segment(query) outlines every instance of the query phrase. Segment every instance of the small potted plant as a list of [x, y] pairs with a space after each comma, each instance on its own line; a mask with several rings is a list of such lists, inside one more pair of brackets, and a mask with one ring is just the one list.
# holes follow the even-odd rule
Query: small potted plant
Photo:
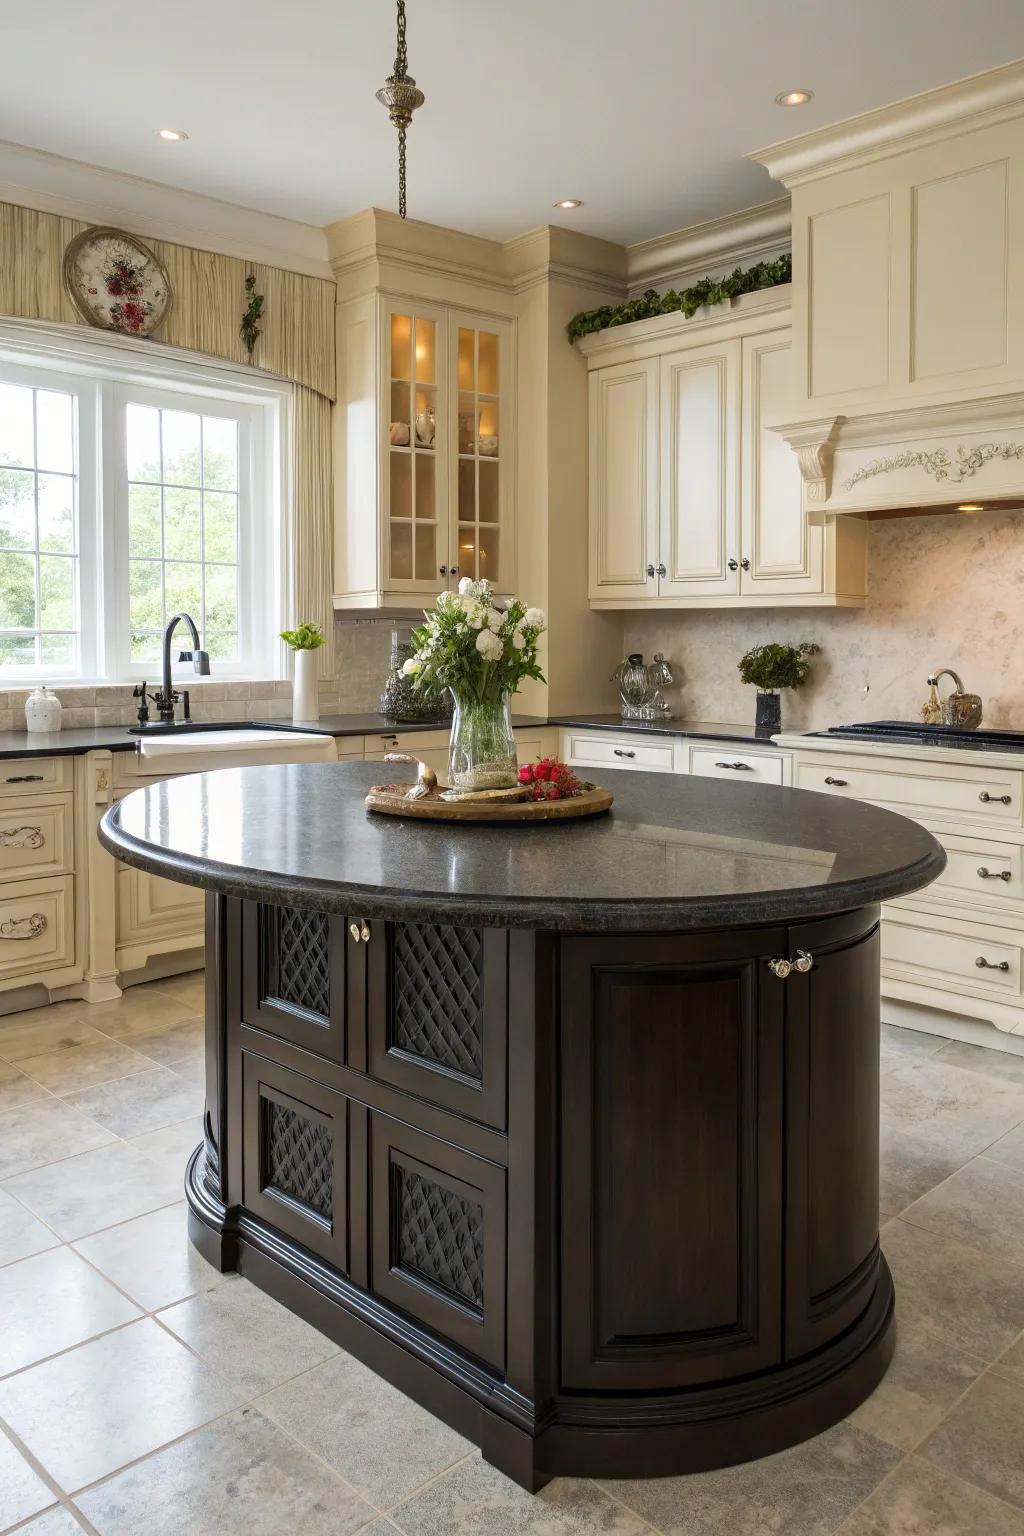
[[811, 642], [803, 642], [798, 645], [771, 643], [753, 647], [738, 662], [742, 683], [755, 685], [759, 689], [756, 704], [756, 734], [768, 737], [781, 729], [781, 704], [779, 690], [801, 688], [808, 679], [811, 667], [810, 658], [820, 652], [820, 646]]
[[449, 753], [449, 787], [469, 791], [511, 787], [517, 783], [518, 768], [509, 701], [524, 677], [544, 681], [538, 660], [538, 642], [546, 626], [545, 614], [514, 597], [498, 607], [489, 581], [461, 579], [458, 592], [441, 592], [433, 609], [425, 612], [425, 622], [412, 632], [413, 655], [404, 662], [402, 672], [414, 680], [414, 689], [450, 690], [455, 705]]
[[294, 630], [280, 631], [280, 637], [294, 652], [293, 707], [293, 721], [316, 721], [319, 716], [316, 657], [315, 653], [326, 641], [319, 624], [303, 623]]

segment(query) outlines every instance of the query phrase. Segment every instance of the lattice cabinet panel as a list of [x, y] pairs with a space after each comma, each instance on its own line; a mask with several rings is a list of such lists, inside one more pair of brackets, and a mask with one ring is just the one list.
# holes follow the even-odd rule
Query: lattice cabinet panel
[[274, 1062], [246, 1051], [243, 1055], [243, 1124], [242, 1151], [244, 1203], [252, 1212], [344, 1270], [348, 1268], [347, 1235], [347, 1148], [350, 1106], [344, 1095]]
[[391, 1046], [465, 1077], [482, 1079], [483, 943], [479, 931], [435, 924], [401, 923], [394, 926], [392, 957]]
[[434, 1331], [482, 1359], [500, 1367], [504, 1364], [506, 1216], [506, 1169], [446, 1141], [376, 1111], [370, 1114], [372, 1196], [370, 1215], [370, 1289]]
[[482, 1313], [483, 1292], [484, 1214], [480, 1202], [465, 1197], [399, 1164], [395, 1170], [397, 1188], [395, 1193], [396, 1223], [396, 1263], [425, 1281], [462, 1300]]
[[370, 1069], [373, 1075], [439, 1105], [503, 1129], [505, 1122], [508, 947], [507, 932], [428, 923], [375, 923], [367, 950]]
[[265, 907], [263, 919], [264, 958], [263, 983], [267, 996], [327, 1018], [330, 1012], [329, 930], [327, 914], [290, 908]]
[[246, 903], [244, 920], [243, 1013], [245, 1021], [324, 1055], [343, 1060], [345, 965], [344, 919], [313, 910], [259, 903]]
[[264, 1164], [264, 1187], [312, 1210], [326, 1220], [330, 1220], [333, 1209], [333, 1134], [331, 1126], [320, 1119], [312, 1119], [291, 1106], [272, 1099], [262, 1099], [264, 1122], [261, 1135]]

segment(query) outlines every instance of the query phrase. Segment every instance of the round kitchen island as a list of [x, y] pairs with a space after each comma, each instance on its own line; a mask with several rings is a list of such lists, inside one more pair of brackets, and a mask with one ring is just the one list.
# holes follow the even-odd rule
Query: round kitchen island
[[480, 1446], [485, 1457], [530, 1489], [556, 1475], [661, 1476], [753, 1459], [811, 1436], [847, 1414], [878, 1384], [892, 1353], [893, 1285], [878, 1244], [879, 902], [922, 888], [943, 869], [943, 850], [921, 826], [881, 809], [803, 791], [637, 772], [607, 773], [615, 808], [592, 821], [534, 826], [431, 824], [370, 815], [362, 802], [381, 765], [337, 763], [231, 769], [169, 780], [130, 794], [103, 817], [100, 839], [122, 861], [207, 890], [207, 1103], [204, 1138], [185, 1174], [192, 1241], [219, 1268], [239, 1270]]

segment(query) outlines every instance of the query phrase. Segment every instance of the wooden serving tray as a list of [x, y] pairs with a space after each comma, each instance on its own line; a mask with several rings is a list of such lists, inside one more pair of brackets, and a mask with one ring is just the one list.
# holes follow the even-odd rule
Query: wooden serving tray
[[533, 823], [570, 820], [602, 814], [610, 808], [614, 798], [612, 793], [595, 785], [587, 785], [581, 795], [560, 800], [476, 801], [445, 801], [436, 790], [418, 799], [407, 798], [409, 784], [372, 786], [364, 802], [371, 812], [433, 821]]

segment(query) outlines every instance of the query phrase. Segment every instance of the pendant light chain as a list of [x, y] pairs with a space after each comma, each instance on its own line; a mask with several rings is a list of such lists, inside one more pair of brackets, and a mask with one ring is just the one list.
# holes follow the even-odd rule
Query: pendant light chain
[[405, 0], [397, 0], [397, 42], [394, 70], [384, 86], [376, 92], [377, 99], [388, 108], [390, 120], [398, 129], [399, 211], [401, 218], [406, 218], [407, 189], [406, 170], [406, 134], [414, 112], [425, 100], [423, 93], [417, 88], [415, 80], [408, 72]]

